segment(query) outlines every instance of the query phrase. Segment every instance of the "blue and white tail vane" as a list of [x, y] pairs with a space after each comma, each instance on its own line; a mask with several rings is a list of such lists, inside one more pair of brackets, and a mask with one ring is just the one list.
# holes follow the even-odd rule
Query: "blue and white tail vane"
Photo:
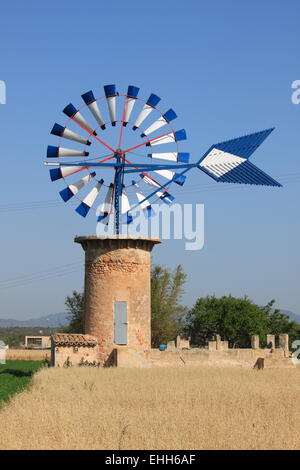
[[[90, 90], [82, 94], [83, 106], [79, 107], [71, 103], [62, 110], [68, 118], [65, 125], [55, 123], [51, 131], [52, 136], [58, 136], [57, 143], [47, 147], [47, 161], [45, 165], [50, 166], [50, 178], [58, 185], [64, 183], [58, 190], [61, 198], [66, 202], [73, 198], [80, 202], [75, 211], [85, 218], [92, 210], [96, 211], [97, 221], [107, 225], [113, 222], [115, 234], [120, 234], [120, 223], [130, 224], [138, 214], [139, 209], [148, 217], [155, 215], [152, 206], [161, 201], [169, 205], [175, 200], [169, 187], [174, 183], [179, 186], [183, 186], [190, 170], [197, 168], [218, 182], [234, 183], [269, 186], [282, 186], [278, 182], [250, 162], [249, 158], [274, 129], [266, 130], [212, 145], [199, 161], [190, 162], [190, 155], [185, 148], [187, 137], [185, 129], [172, 127], [177, 116], [172, 108], [161, 111], [158, 107], [162, 99], [152, 92], [147, 100], [140, 96], [140, 89], [134, 85], [129, 85], [120, 95], [115, 84], [104, 85], [104, 94], [97, 99], [94, 91]], [[73, 141], [72, 145], [63, 144], [62, 139]], [[128, 148], [128, 137], [131, 133], [132, 146]], [[114, 183], [104, 184], [102, 176]], [[132, 137], [136, 137], [135, 144]]]
[[272, 186], [283, 186], [247, 160], [275, 128], [266, 130], [213, 145], [198, 162], [198, 167], [215, 180], [219, 182], [237, 183]]

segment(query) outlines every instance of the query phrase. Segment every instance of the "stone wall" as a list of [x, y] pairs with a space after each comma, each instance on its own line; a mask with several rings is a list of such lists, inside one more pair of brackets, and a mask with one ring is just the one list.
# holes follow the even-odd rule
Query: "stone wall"
[[113, 365], [120, 367], [146, 367], [193, 366], [200, 366], [204, 365], [225, 367], [223, 366], [234, 366], [252, 368], [259, 356], [265, 358], [265, 368], [282, 367], [295, 367], [291, 359], [284, 356], [283, 349], [276, 349], [271, 353], [269, 349], [243, 349], [211, 350], [203, 348], [181, 349], [168, 349], [164, 351], [157, 349], [152, 349], [141, 354], [136, 351], [129, 348], [120, 348], [114, 350], [114, 360]]
[[94, 361], [98, 364], [99, 358], [99, 350], [97, 346], [92, 347], [84, 346], [56, 346], [58, 347], [53, 346], [51, 352], [51, 364], [54, 366], [63, 367], [67, 360], [69, 360], [72, 366], [79, 364], [82, 361], [87, 361], [91, 363]]
[[7, 349], [6, 352], [6, 360], [35, 360], [42, 361], [46, 359], [50, 361], [51, 353], [50, 349], [44, 350], [36, 350], [14, 349]]

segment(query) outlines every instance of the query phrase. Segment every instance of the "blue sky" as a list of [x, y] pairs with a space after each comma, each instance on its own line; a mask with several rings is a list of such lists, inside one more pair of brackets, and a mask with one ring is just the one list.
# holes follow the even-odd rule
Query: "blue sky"
[[73, 243], [74, 235], [95, 234], [95, 218], [83, 219], [59, 199], [57, 186], [50, 181], [48, 171], [43, 167], [47, 144], [55, 144], [49, 134], [54, 121], [65, 123], [61, 110], [71, 101], [80, 104], [80, 94], [90, 89], [101, 91], [104, 84], [115, 83], [125, 92], [128, 84], [139, 86], [145, 98], [152, 92], [162, 97], [164, 108], [173, 107], [178, 115], [176, 128], [185, 128], [188, 135], [188, 148], [193, 160], [198, 159], [214, 143], [274, 126], [275, 130], [253, 156], [252, 162], [283, 183], [283, 189], [217, 184], [202, 172], [191, 172], [184, 188], [176, 191], [176, 199], [183, 203], [203, 203], [205, 207], [205, 246], [199, 252], [185, 251], [183, 241], [166, 241], [153, 251], [153, 261], [172, 268], [181, 263], [188, 275], [184, 302], [190, 306], [199, 297], [209, 294], [242, 296], [246, 294], [260, 305], [275, 297], [278, 307], [299, 312], [299, 220], [298, 211], [300, 171], [299, 156], [300, 107], [291, 103], [291, 83], [299, 78], [299, 1], [188, 1], [179, 3], [154, 0], [150, 3], [134, 1], [62, 1], [41, 2], [28, 0], [8, 2], [0, 6], [0, 80], [6, 81], [7, 103], [0, 106], [0, 157], [2, 161], [1, 189], [0, 274], [0, 317], [28, 318], [63, 311], [65, 297], [74, 289], [81, 289], [83, 285], [83, 253], [79, 245]]

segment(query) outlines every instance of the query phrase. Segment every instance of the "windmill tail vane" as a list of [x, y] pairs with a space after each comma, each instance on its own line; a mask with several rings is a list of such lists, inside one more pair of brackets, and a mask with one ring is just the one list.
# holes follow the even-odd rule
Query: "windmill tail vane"
[[[133, 223], [132, 211], [139, 208], [148, 218], [155, 214], [151, 205], [158, 200], [170, 205], [174, 199], [168, 188], [173, 183], [183, 187], [188, 173], [191, 169], [198, 169], [218, 182], [281, 187], [279, 183], [248, 160], [273, 130], [272, 128], [212, 145], [198, 161], [190, 163], [190, 154], [178, 148], [186, 142], [186, 133], [185, 129], [173, 130], [173, 121], [178, 117], [172, 108], [162, 112], [157, 106], [161, 99], [152, 92], [147, 100], [138, 97], [139, 87], [129, 85], [126, 94], [117, 93], [115, 85], [104, 85], [104, 96], [97, 98], [92, 90], [81, 95], [84, 105], [79, 108], [70, 103], [62, 111], [69, 118], [65, 126], [55, 123], [50, 133], [59, 138], [58, 145], [48, 145], [47, 156], [50, 160], [44, 164], [51, 167], [50, 176], [52, 181], [63, 180], [67, 184], [59, 192], [62, 199], [67, 202], [74, 197], [80, 201], [75, 211], [84, 218], [97, 203], [98, 222], [108, 224], [110, 217], [114, 217], [114, 232], [119, 235], [121, 223]], [[75, 142], [78, 148], [70, 148], [61, 143], [62, 138]], [[115, 145], [108, 144], [107, 138], [101, 137], [108, 131], [108, 139], [114, 141]], [[97, 199], [104, 195], [99, 205]], [[130, 160], [131, 156], [135, 158], [134, 162]], [[93, 122], [88, 121], [92, 116]]]

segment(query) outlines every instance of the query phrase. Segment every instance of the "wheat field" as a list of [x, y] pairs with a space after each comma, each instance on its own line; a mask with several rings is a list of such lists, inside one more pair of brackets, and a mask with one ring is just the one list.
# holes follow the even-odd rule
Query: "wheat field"
[[300, 369], [268, 369], [257, 371], [231, 367], [198, 367], [180, 368], [127, 369], [59, 368], [44, 369], [36, 373], [29, 388], [13, 398], [10, 403], [0, 408], [0, 449], [134, 449], [138, 450], [147, 449], [159, 450], [176, 449], [300, 449], [300, 409], [299, 405]]

